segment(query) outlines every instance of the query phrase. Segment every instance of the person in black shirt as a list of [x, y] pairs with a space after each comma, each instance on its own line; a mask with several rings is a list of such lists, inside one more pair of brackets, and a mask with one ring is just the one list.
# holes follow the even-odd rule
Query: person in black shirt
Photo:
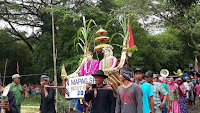
[[97, 70], [95, 74], [93, 74], [91, 75], [95, 77], [95, 82], [96, 84], [92, 86], [89, 82], [86, 86], [86, 91], [84, 97], [87, 103], [88, 102], [91, 100], [92, 100], [92, 113], [114, 113], [115, 111], [115, 99], [113, 93], [112, 87], [110, 85], [104, 84], [103, 83], [104, 79], [107, 78], [107, 77], [102, 70]]
[[40, 109], [40, 113], [56, 113], [55, 108], [55, 102], [54, 98], [55, 94], [55, 89], [54, 89], [50, 87], [48, 87], [49, 85], [49, 77], [45, 75], [42, 75], [40, 79], [40, 83], [43, 88], [42, 87], [41, 94], [41, 98]]
[[[0, 99], [0, 104], [1, 102], [0, 106], [0, 110], [1, 108], [5, 109], [6, 113], [19, 113], [17, 107], [14, 95], [13, 91], [9, 90], [8, 94], [7, 97], [8, 95], [8, 100], [1, 101]], [[2, 83], [0, 78], [0, 97], [3, 93], [4, 89], [4, 87], [2, 87]]]

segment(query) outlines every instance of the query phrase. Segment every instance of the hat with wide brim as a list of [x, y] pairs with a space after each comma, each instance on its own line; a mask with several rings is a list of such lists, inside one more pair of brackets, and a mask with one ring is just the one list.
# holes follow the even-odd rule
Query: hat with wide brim
[[92, 76], [103, 76], [104, 78], [108, 78], [108, 76], [104, 74], [105, 73], [101, 70], [97, 70], [95, 74], [92, 74]]

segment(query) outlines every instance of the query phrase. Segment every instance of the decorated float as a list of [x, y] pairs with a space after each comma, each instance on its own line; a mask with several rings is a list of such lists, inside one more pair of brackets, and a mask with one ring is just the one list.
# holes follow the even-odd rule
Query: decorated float
[[[129, 28], [130, 22], [129, 25], [127, 21], [128, 19], [127, 18], [123, 18], [124, 23], [126, 23], [123, 27], [124, 35], [120, 34], [121, 37], [122, 35], [123, 40], [123, 44], [121, 44], [122, 49], [121, 50], [121, 57], [119, 62], [117, 66], [117, 59], [113, 54], [113, 49], [114, 49], [112, 45], [106, 43], [111, 39], [107, 35], [107, 31], [100, 27], [100, 29], [95, 33], [96, 37], [94, 40], [96, 45], [97, 43], [98, 45], [94, 47], [93, 51], [92, 53], [88, 50], [90, 49], [88, 41], [89, 31], [89, 26], [92, 22], [96, 23], [92, 20], [86, 22], [84, 16], [83, 19], [84, 27], [80, 28], [78, 32], [81, 32], [84, 38], [82, 38], [84, 39], [78, 38], [82, 43], [77, 43], [82, 49], [84, 53], [83, 57], [80, 64], [76, 70], [71, 74], [67, 75], [64, 65], [62, 67], [61, 78], [62, 76], [63, 83], [66, 87], [66, 92], [65, 97], [68, 98], [83, 98], [86, 88], [86, 84], [88, 83], [95, 84], [94, 77], [90, 75], [95, 73], [97, 69], [103, 70], [104, 72], [108, 77], [105, 82], [111, 85], [113, 89], [114, 95], [115, 95], [117, 91], [117, 87], [122, 83], [119, 79], [119, 75], [118, 71], [124, 66], [125, 62], [125, 61], [128, 57], [128, 53], [130, 53], [136, 50], [137, 49], [133, 42], [132, 47], [130, 47], [130, 41], [133, 41], [130, 38], [131, 35], [129, 31], [131, 29]], [[97, 60], [93, 59], [93, 53], [94, 52], [97, 53], [103, 53], [103, 57], [101, 60]], [[88, 25], [85, 24], [88, 22]]]

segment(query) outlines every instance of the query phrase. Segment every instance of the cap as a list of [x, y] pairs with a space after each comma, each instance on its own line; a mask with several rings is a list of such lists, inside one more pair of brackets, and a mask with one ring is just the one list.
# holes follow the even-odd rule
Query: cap
[[144, 76], [149, 77], [153, 77], [153, 73], [151, 71], [147, 71]]
[[158, 80], [158, 74], [153, 74], [153, 78], [157, 78]]
[[49, 77], [45, 75], [42, 75], [40, 78], [40, 80], [49, 81]]
[[18, 74], [14, 74], [12, 77], [12, 79], [16, 78], [20, 78], [20, 75]]
[[134, 71], [134, 73], [138, 71], [142, 72], [143, 74], [143, 69], [139, 67], [137, 67]]

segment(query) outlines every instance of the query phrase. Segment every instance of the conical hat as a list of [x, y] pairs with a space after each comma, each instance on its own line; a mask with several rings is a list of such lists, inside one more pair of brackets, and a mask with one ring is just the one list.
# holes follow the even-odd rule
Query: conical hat
[[68, 76], [67, 75], [64, 64], [62, 66], [61, 74], [61, 78], [64, 79]]

